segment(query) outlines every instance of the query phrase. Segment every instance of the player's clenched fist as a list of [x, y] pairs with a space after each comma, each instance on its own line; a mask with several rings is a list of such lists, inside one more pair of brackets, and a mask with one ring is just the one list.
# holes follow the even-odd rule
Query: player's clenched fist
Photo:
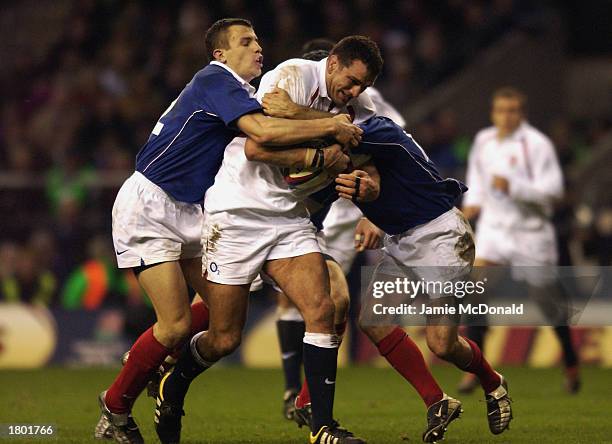
[[349, 115], [345, 114], [340, 114], [333, 117], [335, 125], [334, 138], [341, 144], [345, 146], [350, 146], [354, 147], [358, 145], [361, 140], [361, 137], [363, 130], [357, 126], [352, 124]]
[[276, 87], [272, 91], [265, 94], [262, 100], [262, 106], [265, 114], [272, 117], [283, 118], [288, 118], [290, 119], [295, 118], [299, 111], [299, 106], [294, 103], [287, 92], [283, 89]]
[[340, 197], [358, 202], [364, 202], [376, 200], [378, 198], [380, 191], [380, 184], [371, 177], [366, 171], [360, 170], [354, 170], [349, 174], [339, 174], [336, 180], [336, 190]]
[[382, 239], [385, 233], [366, 218], [364, 216], [357, 225], [355, 232], [355, 249], [358, 251], [363, 251], [366, 249], [379, 249], [382, 245]]

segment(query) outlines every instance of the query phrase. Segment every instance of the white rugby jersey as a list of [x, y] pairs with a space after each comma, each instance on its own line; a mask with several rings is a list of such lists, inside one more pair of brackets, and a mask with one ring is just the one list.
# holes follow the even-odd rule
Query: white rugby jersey
[[[302, 187], [298, 190], [290, 187], [284, 180], [282, 168], [260, 162], [248, 161], [244, 153], [245, 137], [236, 137], [226, 148], [222, 165], [216, 177], [213, 186], [207, 191], [204, 207], [207, 212], [212, 213], [237, 209], [253, 210], [270, 214], [299, 215], [307, 216], [307, 212], [302, 201], [309, 195], [328, 184], [324, 183], [313, 189]], [[355, 123], [363, 122], [376, 114], [376, 107], [365, 93], [352, 100], [343, 108], [334, 107], [328, 95], [325, 80], [326, 58], [318, 62], [301, 59], [291, 59], [284, 62], [262, 77], [257, 97], [260, 102], [264, 94], [272, 90], [277, 86], [287, 91], [293, 102], [315, 109], [335, 113], [343, 112], [352, 115]]]
[[[497, 139], [497, 128], [489, 127], [480, 131], [475, 138], [469, 157], [467, 175], [468, 190], [464, 196], [463, 206], [481, 206], [479, 224], [485, 224], [490, 227], [529, 230], [537, 230], [548, 224], [553, 211], [553, 202], [563, 196], [563, 175], [553, 145], [546, 135], [524, 121], [514, 133], [501, 140]], [[493, 176], [499, 175], [509, 180], [509, 194], [507, 195], [492, 187]]]

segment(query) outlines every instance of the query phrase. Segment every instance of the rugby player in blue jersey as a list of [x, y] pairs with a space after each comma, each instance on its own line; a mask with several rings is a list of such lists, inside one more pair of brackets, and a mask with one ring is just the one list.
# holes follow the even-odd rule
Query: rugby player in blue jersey
[[[384, 117], [375, 117], [360, 125], [364, 130], [363, 139], [353, 153], [370, 155], [380, 177], [380, 192], [377, 200], [364, 202], [359, 184], [364, 179], [363, 174], [340, 174], [335, 185], [311, 195], [311, 199], [322, 207], [328, 207], [338, 196], [353, 200], [366, 216], [357, 227], [357, 233], [372, 232], [372, 222], [386, 233], [382, 257], [373, 276], [372, 281], [393, 280], [397, 277], [445, 281], [465, 277], [471, 269], [474, 258], [474, 246], [471, 228], [461, 212], [454, 207], [456, 200], [467, 188], [456, 179], [442, 179], [422, 148], [401, 127]], [[431, 374], [418, 347], [402, 329], [393, 325], [373, 325], [372, 318], [363, 314], [370, 309], [367, 297], [362, 308], [361, 328], [377, 347], [379, 351], [401, 375], [413, 385], [427, 406], [427, 427], [423, 435], [424, 442], [434, 442], [442, 438], [449, 423], [461, 414], [461, 402], [445, 395]], [[458, 335], [457, 322], [442, 322], [438, 319], [426, 326], [427, 345], [434, 354], [463, 370], [477, 375], [482, 384], [487, 402], [487, 417], [491, 432], [497, 434], [504, 431], [513, 417], [506, 383], [502, 376], [493, 370], [475, 343]], [[280, 160], [278, 154], [264, 147], [251, 143], [246, 148], [258, 153], [250, 155], [260, 161], [286, 166]], [[298, 397], [296, 415], [297, 424], [309, 422], [308, 406], [301, 405]], [[456, 299], [452, 295], [448, 301], [439, 295], [429, 294], [430, 298], [451, 304]], [[363, 243], [370, 249], [378, 242], [370, 235]], [[298, 159], [301, 154], [297, 149], [294, 154]], [[308, 389], [305, 385], [301, 397]], [[292, 152], [283, 152], [288, 157]]]
[[[226, 145], [238, 134], [243, 133], [262, 144], [285, 146], [322, 137], [333, 137], [343, 145], [354, 145], [359, 141], [361, 130], [350, 123], [349, 117], [343, 115], [307, 122], [266, 117], [254, 95], [255, 89], [248, 83], [261, 74], [263, 55], [256, 35], [250, 23], [243, 19], [222, 19], [211, 25], [205, 36], [206, 50], [212, 62], [198, 72], [156, 123], [148, 140], [136, 157], [136, 171], [121, 187], [113, 207], [113, 240], [119, 268], [133, 268], [140, 283], [153, 302], [158, 322], [143, 334], [131, 348], [129, 358], [110, 388], [99, 395], [102, 414], [94, 432], [97, 439], [112, 439], [121, 443], [142, 443], [143, 439], [130, 413], [134, 401], [167, 355], [183, 343], [191, 331], [191, 316], [187, 284], [203, 295], [201, 228], [203, 222], [202, 201], [221, 164]], [[344, 156], [339, 146], [324, 151], [325, 159]]]

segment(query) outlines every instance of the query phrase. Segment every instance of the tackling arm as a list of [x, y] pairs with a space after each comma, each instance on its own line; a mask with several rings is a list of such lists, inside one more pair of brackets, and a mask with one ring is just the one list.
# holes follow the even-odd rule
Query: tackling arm
[[321, 119], [333, 117], [332, 113], [317, 110], [297, 104], [292, 100], [288, 92], [281, 88], [276, 87], [271, 91], [263, 95], [262, 106], [266, 115], [279, 118], [296, 119], [308, 120], [317, 119]]
[[331, 118], [319, 119], [313, 121], [281, 119], [271, 117], [267, 117], [260, 113], [244, 115], [238, 119], [237, 125], [240, 130], [259, 144], [274, 145], [290, 145], [303, 142], [317, 138], [333, 137], [340, 143], [355, 146], [359, 143], [363, 131], [351, 123], [347, 115], [339, 115]]

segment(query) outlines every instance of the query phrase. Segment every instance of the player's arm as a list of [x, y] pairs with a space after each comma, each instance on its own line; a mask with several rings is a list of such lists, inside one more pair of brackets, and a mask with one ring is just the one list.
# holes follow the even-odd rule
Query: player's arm
[[345, 154], [340, 145], [336, 144], [331, 145], [324, 148], [290, 148], [282, 150], [275, 149], [258, 143], [252, 139], [248, 138], [245, 145], [245, 154], [248, 160], [262, 162], [282, 167], [297, 168], [324, 168], [328, 170], [333, 174], [345, 171], [349, 164], [350, 158]]
[[362, 132], [360, 128], [352, 124], [348, 116], [335, 116], [331, 118], [314, 120], [315, 121], [281, 119], [264, 116], [260, 103], [254, 98], [233, 78], [229, 79], [225, 74], [212, 75], [204, 81], [198, 91], [199, 104], [202, 110], [221, 119], [225, 125], [234, 129], [238, 129], [261, 144], [276, 145], [290, 145], [318, 138], [332, 137], [342, 144], [354, 146], [359, 143]]
[[548, 142], [544, 142], [531, 150], [531, 174], [529, 178], [517, 177], [508, 178], [508, 195], [515, 200], [520, 201], [543, 205], [553, 203], [563, 197], [563, 180], [562, 171], [558, 161], [556, 155], [553, 145]]
[[296, 104], [291, 98], [287, 91], [279, 87], [275, 87], [271, 91], [264, 94], [262, 101], [262, 107], [266, 115], [279, 118], [308, 120], [329, 118], [334, 115], [328, 112], [316, 110], [302, 105]]
[[357, 202], [366, 202], [376, 200], [380, 193], [380, 176], [376, 168], [372, 162], [363, 165], [360, 170], [354, 170], [348, 174], [339, 174], [336, 180], [336, 190], [340, 197]]
[[281, 119], [272, 117], [267, 117], [260, 113], [252, 113], [241, 116], [237, 121], [238, 128], [249, 137], [261, 145], [285, 146], [303, 142], [317, 138], [332, 137], [343, 145], [356, 146], [361, 139], [362, 130], [350, 122], [350, 118], [346, 115], [337, 115], [330, 118], [318, 119], [313, 121]]

